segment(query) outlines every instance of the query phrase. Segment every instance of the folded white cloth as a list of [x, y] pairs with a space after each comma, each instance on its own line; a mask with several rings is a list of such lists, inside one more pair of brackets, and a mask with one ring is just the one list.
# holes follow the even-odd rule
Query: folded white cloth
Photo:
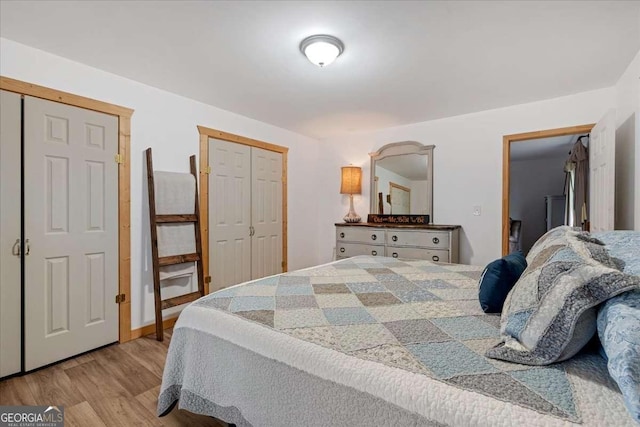
[[[170, 215], [191, 214], [195, 213], [195, 179], [193, 175], [185, 173], [163, 172], [159, 171], [154, 173], [156, 215]], [[195, 236], [195, 227], [193, 223], [183, 224], [157, 224], [158, 250], [159, 257], [196, 253]], [[195, 264], [191, 262], [169, 266], [160, 267], [160, 280], [185, 276], [195, 274]]]
[[157, 224], [158, 250], [159, 257], [188, 254], [196, 252], [195, 239], [195, 227], [192, 223], [185, 224]]
[[193, 214], [195, 209], [195, 180], [194, 176], [188, 173], [162, 172], [158, 171], [154, 173], [156, 215], [183, 214]]
[[195, 278], [196, 268], [195, 263], [189, 262], [175, 265], [160, 267], [160, 280], [174, 279], [176, 278], [194, 276]]

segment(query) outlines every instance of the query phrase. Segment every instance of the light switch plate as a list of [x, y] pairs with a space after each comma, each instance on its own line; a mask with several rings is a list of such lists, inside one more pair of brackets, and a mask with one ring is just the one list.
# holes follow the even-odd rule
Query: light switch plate
[[481, 206], [474, 206], [473, 209], [473, 215], [476, 216], [481, 216]]

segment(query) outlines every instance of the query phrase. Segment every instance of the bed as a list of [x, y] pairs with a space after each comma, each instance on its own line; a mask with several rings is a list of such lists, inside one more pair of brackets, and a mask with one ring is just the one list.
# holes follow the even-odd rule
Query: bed
[[477, 282], [483, 268], [468, 265], [438, 264], [427, 261], [362, 256], [249, 282], [210, 294], [185, 308], [174, 328], [158, 403], [158, 415], [167, 414], [176, 404], [191, 412], [209, 415], [239, 426], [325, 426], [329, 425], [480, 426], [637, 425], [627, 414], [620, 392], [608, 373], [605, 360], [596, 352], [584, 351], [568, 361], [546, 367], [527, 366], [486, 358], [483, 353], [498, 342], [500, 316], [483, 314], [477, 299]]

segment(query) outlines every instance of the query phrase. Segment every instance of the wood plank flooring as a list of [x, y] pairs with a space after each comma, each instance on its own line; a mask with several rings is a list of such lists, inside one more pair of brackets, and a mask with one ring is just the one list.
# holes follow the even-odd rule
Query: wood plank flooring
[[209, 417], [193, 414], [177, 408], [163, 418], [156, 417], [156, 408], [164, 364], [172, 330], [166, 330], [164, 343], [158, 342], [153, 335], [141, 338], [122, 344], [115, 344], [23, 376], [0, 381], [0, 405], [64, 405], [66, 426], [164, 426], [227, 427], [225, 423]]

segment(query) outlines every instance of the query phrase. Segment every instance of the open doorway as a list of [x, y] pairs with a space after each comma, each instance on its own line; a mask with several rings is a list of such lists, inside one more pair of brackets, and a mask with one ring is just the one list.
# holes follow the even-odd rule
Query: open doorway
[[560, 225], [581, 226], [583, 219], [587, 217], [588, 170], [576, 170], [576, 163], [569, 161], [570, 157], [585, 155], [589, 141], [589, 135], [594, 124], [503, 136], [503, 190], [502, 251], [504, 255], [521, 249], [526, 255], [534, 242], [548, 230]]

